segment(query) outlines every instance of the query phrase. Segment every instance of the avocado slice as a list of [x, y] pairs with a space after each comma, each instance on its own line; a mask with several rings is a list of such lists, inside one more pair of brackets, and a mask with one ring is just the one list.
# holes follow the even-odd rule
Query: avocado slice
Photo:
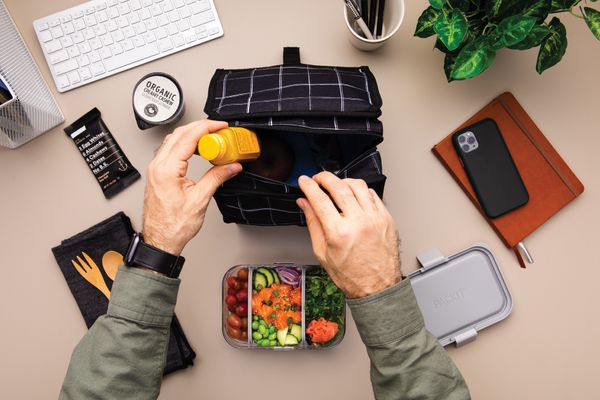
[[260, 273], [266, 277], [267, 281], [267, 286], [265, 287], [270, 287], [273, 283], [274, 279], [273, 277], [273, 273], [268, 269], [263, 267], [257, 269], [257, 272]]
[[283, 329], [277, 331], [277, 338], [280, 345], [283, 346], [286, 344], [286, 339], [288, 335], [288, 329], [287, 327]]
[[254, 274], [254, 289], [258, 291], [259, 291], [264, 288], [267, 287], [267, 278], [262, 273], [255, 271]]
[[285, 340], [285, 345], [297, 345], [299, 344], [299, 340], [294, 336], [292, 335], [288, 335]]
[[291, 326], [290, 333], [292, 335], [299, 341], [303, 340], [302, 339], [302, 329], [300, 325], [296, 324], [292, 324]]

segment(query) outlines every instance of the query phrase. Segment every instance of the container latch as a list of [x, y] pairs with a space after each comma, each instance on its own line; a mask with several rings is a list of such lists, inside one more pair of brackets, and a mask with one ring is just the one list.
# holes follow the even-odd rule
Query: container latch
[[478, 333], [475, 328], [472, 328], [460, 334], [455, 336], [454, 339], [456, 346], [456, 347], [460, 347], [475, 340], [477, 336]]
[[417, 255], [417, 259], [422, 266], [423, 270], [427, 270], [433, 268], [442, 264], [446, 263], [448, 260], [437, 248], [433, 248], [422, 252]]

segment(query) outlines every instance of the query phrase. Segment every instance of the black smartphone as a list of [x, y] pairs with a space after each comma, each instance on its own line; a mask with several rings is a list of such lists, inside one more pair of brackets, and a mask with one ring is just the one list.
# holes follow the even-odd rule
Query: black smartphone
[[453, 135], [453, 143], [481, 205], [486, 215], [491, 218], [496, 218], [526, 204], [530, 198], [520, 175], [495, 121], [491, 119], [486, 119], [462, 129]]

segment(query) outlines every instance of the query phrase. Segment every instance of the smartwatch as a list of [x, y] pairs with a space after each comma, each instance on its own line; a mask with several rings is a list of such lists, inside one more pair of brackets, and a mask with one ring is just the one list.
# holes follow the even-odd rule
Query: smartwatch
[[124, 262], [127, 266], [131, 267], [146, 268], [157, 272], [171, 278], [178, 278], [185, 261], [184, 257], [171, 254], [150, 245], [143, 241], [143, 237], [141, 233], [135, 233], [127, 251]]

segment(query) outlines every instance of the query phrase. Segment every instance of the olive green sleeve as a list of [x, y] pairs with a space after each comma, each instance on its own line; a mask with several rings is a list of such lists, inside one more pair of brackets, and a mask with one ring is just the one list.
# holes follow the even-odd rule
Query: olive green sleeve
[[364, 298], [347, 300], [352, 314], [371, 361], [371, 379], [376, 400], [408, 399], [442, 399], [447, 400], [470, 399], [470, 395], [466, 384], [459, 371], [435, 337], [426, 330], [409, 280], [406, 279], [398, 284], [379, 293]]
[[127, 399], [134, 400], [157, 399], [159, 392], [166, 359], [170, 325], [173, 315], [180, 281], [135, 268], [121, 266], [113, 286], [107, 314], [98, 318], [74, 350], [60, 394], [59, 399]]

